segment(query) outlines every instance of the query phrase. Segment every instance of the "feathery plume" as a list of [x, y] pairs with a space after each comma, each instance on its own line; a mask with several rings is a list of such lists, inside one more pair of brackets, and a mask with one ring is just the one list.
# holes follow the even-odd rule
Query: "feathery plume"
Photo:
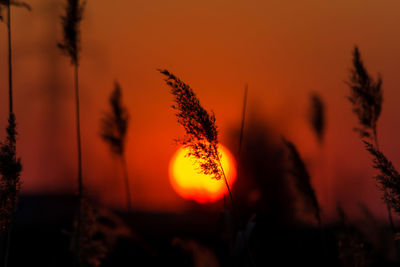
[[377, 135], [376, 131], [377, 125], [377, 121], [381, 112], [383, 99], [381, 86], [383, 81], [379, 75], [377, 81], [376, 81], [370, 76], [364, 66], [358, 47], [356, 46], [353, 53], [353, 68], [350, 75], [349, 82], [346, 82], [350, 88], [350, 95], [348, 98], [353, 106], [353, 111], [357, 116], [359, 121], [360, 127], [354, 129], [359, 132], [362, 137], [366, 137], [373, 138], [377, 143]]
[[8, 122], [9, 124], [7, 128], [7, 136], [6, 141], [0, 144], [0, 218], [0, 232], [7, 230], [8, 226], [11, 222], [13, 213], [15, 211], [17, 204], [17, 199], [21, 184], [20, 179], [20, 173], [22, 170], [22, 166], [19, 158], [16, 157], [16, 123], [14, 114], [11, 112]]
[[167, 70], [159, 70], [160, 73], [166, 76], [165, 82], [171, 87], [171, 92], [175, 97], [176, 104], [171, 107], [176, 111], [176, 115], [180, 124], [184, 127], [186, 134], [183, 139], [179, 140], [189, 151], [188, 155], [196, 159], [200, 167], [200, 171], [207, 175], [211, 175], [218, 180], [223, 177], [223, 171], [220, 165], [220, 155], [218, 152], [218, 132], [215, 120], [215, 116], [212, 112], [211, 115], [202, 107], [192, 88]]
[[124, 178], [126, 191], [126, 195], [127, 207], [129, 211], [131, 208], [131, 197], [130, 186], [127, 167], [125, 153], [125, 147], [126, 135], [128, 127], [129, 118], [129, 114], [126, 108], [122, 104], [122, 95], [121, 88], [118, 83], [115, 83], [115, 88], [110, 97], [109, 104], [110, 102], [111, 111], [105, 114], [101, 121], [101, 130], [100, 135], [104, 141], [109, 144], [111, 151], [120, 158], [122, 166], [124, 173]]
[[62, 21], [63, 29], [63, 42], [58, 43], [58, 47], [68, 56], [69, 56], [73, 65], [79, 65], [80, 39], [80, 22], [82, 21], [84, 8], [87, 1], [73, 0], [67, 0], [67, 4], [65, 12], [65, 15], [61, 17]]
[[366, 148], [374, 158], [373, 159], [373, 167], [379, 171], [379, 174], [375, 176], [376, 181], [378, 182], [378, 186], [384, 193], [383, 199], [388, 206], [392, 208], [400, 215], [400, 175], [393, 165], [391, 161], [387, 159], [385, 155], [370, 143], [364, 141]]
[[312, 127], [317, 136], [320, 143], [322, 143], [324, 137], [325, 127], [325, 107], [324, 103], [319, 95], [315, 93], [314, 92], [311, 96], [311, 102], [309, 120]]
[[11, 6], [21, 7], [27, 9], [29, 11], [33, 10], [32, 9], [30, 5], [25, 2], [21, 1], [11, 0], [0, 0], [0, 21], [3, 21], [4, 19], [2, 12], [3, 7], [7, 7], [9, 3], [10, 7]]
[[292, 163], [292, 167], [290, 172], [295, 179], [295, 183], [297, 188], [303, 195], [309, 206], [313, 207], [315, 216], [317, 220], [319, 225], [321, 225], [320, 208], [315, 192], [311, 184], [311, 179], [307, 169], [297, 149], [293, 143], [284, 139], [282, 139], [289, 151], [289, 157]]
[[75, 235], [73, 248], [74, 258], [74, 264], [76, 265], [80, 264], [80, 246], [79, 241], [85, 233], [81, 231], [83, 227], [82, 223], [85, 215], [84, 213], [83, 192], [82, 157], [81, 133], [80, 118], [79, 84], [79, 63], [80, 41], [80, 22], [82, 21], [84, 8], [86, 1], [76, 0], [66, 0], [65, 15], [61, 16], [61, 20], [63, 29], [63, 42], [58, 43], [58, 47], [64, 52], [67, 57], [69, 57], [74, 68], [74, 81], [75, 101], [75, 105], [77, 149], [77, 158], [78, 168], [77, 172], [78, 188], [78, 199], [79, 203], [76, 221], [77, 225]]
[[120, 86], [116, 81], [115, 88], [110, 97], [109, 102], [111, 108], [111, 112], [105, 114], [101, 121], [101, 131], [100, 135], [105, 142], [108, 143], [112, 152], [119, 156], [123, 155], [124, 151], [127, 129], [128, 129], [129, 115], [127, 109], [122, 104], [122, 95]]
[[178, 123], [182, 125], [186, 133], [183, 139], [178, 140], [184, 147], [189, 149], [187, 156], [194, 158], [200, 167], [199, 171], [206, 175], [210, 175], [217, 180], [223, 178], [230, 197], [231, 203], [233, 206], [233, 197], [224, 171], [221, 162], [221, 156], [218, 151], [218, 130], [215, 121], [216, 121], [214, 113], [209, 114], [200, 104], [200, 102], [191, 87], [183, 82], [173, 74], [166, 70], [157, 70], [166, 77], [165, 80], [175, 98], [176, 105], [171, 106], [176, 112], [175, 114], [178, 119]]

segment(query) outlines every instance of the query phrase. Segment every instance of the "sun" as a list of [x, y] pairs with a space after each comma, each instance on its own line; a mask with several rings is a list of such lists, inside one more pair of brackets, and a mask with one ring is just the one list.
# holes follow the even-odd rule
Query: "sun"
[[[210, 175], [199, 173], [198, 166], [193, 158], [186, 156], [188, 149], [181, 147], [176, 152], [171, 159], [169, 169], [170, 182], [174, 190], [181, 196], [186, 199], [195, 201], [201, 203], [206, 203], [215, 201], [222, 198], [227, 192], [226, 186], [223, 179], [217, 180]], [[230, 187], [232, 186], [236, 178], [236, 171], [234, 159], [228, 149], [221, 145], [219, 145], [219, 151], [222, 156], [220, 159]]]

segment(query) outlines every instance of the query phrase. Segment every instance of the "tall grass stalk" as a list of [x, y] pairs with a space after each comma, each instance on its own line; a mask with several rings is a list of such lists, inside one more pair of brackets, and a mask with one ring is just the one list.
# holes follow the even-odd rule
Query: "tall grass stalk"
[[295, 184], [298, 192], [302, 194], [308, 206], [313, 208], [314, 214], [317, 221], [320, 234], [320, 240], [323, 250], [323, 254], [324, 258], [327, 258], [327, 254], [326, 239], [321, 217], [321, 209], [314, 189], [311, 183], [311, 178], [309, 174], [308, 170], [295, 145], [291, 142], [284, 139], [283, 140], [289, 152], [289, 156], [292, 163], [292, 167], [290, 170], [290, 172], [295, 179]]
[[7, 19], [6, 23], [7, 29], [8, 51], [8, 79], [9, 111], [7, 133], [6, 141], [1, 143], [0, 168], [1, 179], [0, 184], [0, 232], [2, 232], [5, 240], [4, 251], [4, 266], [8, 267], [8, 262], [11, 239], [13, 220], [13, 213], [16, 211], [18, 195], [20, 190], [20, 174], [22, 167], [20, 160], [16, 155], [16, 137], [17, 133], [16, 128], [16, 121], [13, 106], [13, 75], [12, 52], [11, 10], [11, 5], [18, 6], [31, 10], [30, 6], [24, 2], [20, 2], [8, 0], [0, 0], [0, 21], [3, 21], [2, 8], [6, 7], [7, 11]]
[[[244, 93], [242, 111], [241, 121], [239, 137], [238, 152], [237, 174], [238, 175], [239, 175], [239, 171], [241, 160], [241, 153], [244, 136], [244, 131], [246, 112], [247, 103], [248, 85], [246, 84], [244, 89]], [[225, 206], [225, 194], [224, 196], [224, 208]]]
[[82, 206], [83, 192], [82, 161], [81, 131], [80, 114], [79, 89], [79, 53], [81, 49], [80, 37], [80, 24], [82, 19], [85, 3], [80, 0], [66, 0], [65, 15], [61, 16], [63, 31], [63, 41], [58, 44], [58, 47], [64, 52], [67, 57], [69, 57], [74, 68], [75, 115], [76, 121], [77, 158], [78, 168], [77, 174], [78, 182], [78, 202], [77, 225], [75, 229], [75, 233], [73, 250], [74, 254], [74, 265], [78, 266], [79, 264], [80, 245], [79, 241], [81, 237], [82, 221], [82, 214], [83, 210]]
[[228, 181], [221, 163], [221, 156], [218, 150], [219, 143], [218, 138], [218, 131], [215, 116], [213, 112], [209, 113], [202, 107], [199, 100], [190, 86], [186, 84], [167, 70], [157, 70], [166, 77], [164, 82], [171, 88], [171, 92], [175, 99], [175, 103], [172, 107], [176, 112], [178, 123], [182, 125], [186, 133], [184, 137], [178, 141], [185, 147], [189, 149], [187, 156], [194, 158], [200, 167], [199, 170], [202, 174], [211, 175], [218, 180], [223, 179], [230, 197], [232, 208], [234, 204], [232, 193]]
[[[347, 83], [350, 89], [350, 95], [348, 98], [353, 106], [353, 112], [357, 115], [359, 122], [359, 127], [354, 129], [360, 133], [361, 138], [368, 138], [373, 141], [377, 150], [379, 150], [379, 146], [377, 130], [377, 123], [381, 113], [383, 100], [382, 79], [379, 74], [376, 81], [372, 78], [366, 69], [362, 60], [360, 52], [357, 46], [355, 46], [353, 52], [353, 60], [352, 58], [353, 67], [350, 74], [349, 80]], [[386, 201], [386, 205], [389, 223], [394, 234], [397, 230], [393, 220], [392, 211], [390, 206]]]
[[9, 93], [9, 114], [13, 114], [13, 92], [12, 87], [13, 89], [12, 78], [12, 56], [11, 27], [11, 14], [10, 1], [8, 1], [7, 6], [7, 22], [8, 42], [8, 65]]
[[314, 215], [317, 221], [319, 228], [322, 228], [321, 213], [319, 203], [316, 196], [315, 191], [311, 183], [311, 178], [305, 164], [300, 155], [295, 145], [291, 142], [284, 139], [282, 139], [287, 148], [289, 152], [289, 157], [291, 161], [292, 165], [290, 172], [294, 178], [296, 187], [303, 196], [308, 206], [312, 207]]
[[109, 102], [111, 110], [110, 112], [105, 113], [101, 121], [101, 126], [100, 135], [104, 141], [109, 145], [112, 153], [119, 157], [122, 166], [125, 185], [126, 195], [126, 204], [129, 211], [131, 210], [131, 205], [132, 200], [126, 159], [125, 147], [126, 141], [126, 136], [128, 127], [129, 119], [129, 115], [127, 109], [123, 106], [122, 101], [122, 92], [120, 85], [117, 83], [115, 83], [115, 88], [110, 97]]
[[[244, 90], [241, 121], [240, 130], [239, 140], [238, 155], [237, 171], [237, 175], [240, 175], [240, 171], [242, 156], [241, 154], [243, 145], [244, 133], [246, 116], [247, 106], [248, 88], [248, 84], [246, 84]], [[245, 242], [246, 251], [250, 261], [251, 265], [252, 266], [256, 266], [252, 252], [251, 252], [249, 243], [247, 239], [245, 238], [244, 244]], [[240, 215], [239, 218], [239, 222], [241, 228], [243, 226], [242, 222], [240, 219]]]
[[248, 86], [246, 83], [244, 90], [244, 93], [242, 110], [242, 114], [240, 131], [239, 142], [239, 146], [238, 150], [239, 162], [240, 160], [240, 159], [242, 147], [244, 135], [245, 120], [246, 116], [247, 104]]
[[[185, 130], [186, 134], [182, 139], [178, 140], [185, 147], [189, 149], [187, 156], [192, 157], [196, 160], [200, 167], [200, 172], [207, 175], [211, 175], [218, 180], [223, 179], [229, 195], [231, 204], [232, 210], [235, 211], [234, 201], [231, 189], [221, 162], [221, 156], [218, 150], [219, 143], [218, 138], [218, 131], [215, 116], [213, 112], [209, 113], [202, 107], [199, 100], [190, 86], [186, 84], [167, 70], [159, 70], [159, 72], [165, 76], [165, 80], [167, 84], [171, 89], [171, 93], [175, 98], [175, 105], [172, 106], [176, 113], [178, 120]], [[255, 266], [254, 261], [247, 242], [245, 241], [246, 250], [252, 266]], [[247, 87], [246, 85], [244, 104], [247, 102]], [[244, 128], [244, 116], [242, 119], [242, 128]], [[243, 115], [245, 115], [245, 105]], [[225, 196], [224, 198], [224, 207], [225, 205]]]

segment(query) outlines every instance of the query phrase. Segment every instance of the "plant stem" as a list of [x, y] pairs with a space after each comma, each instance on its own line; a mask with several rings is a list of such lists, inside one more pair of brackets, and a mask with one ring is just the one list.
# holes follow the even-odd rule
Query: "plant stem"
[[[228, 192], [230, 197], [232, 209], [235, 211], [234, 209], [234, 205], [233, 198], [230, 187], [228, 183], [226, 175], [222, 165], [220, 157], [218, 155], [218, 162], [220, 167], [222, 171], [223, 176]], [[255, 266], [255, 263], [252, 255], [250, 249], [248, 242], [248, 240], [245, 240], [246, 251], [247, 251], [250, 261], [252, 266]], [[237, 219], [239, 222], [240, 224], [240, 220], [238, 217]], [[235, 217], [235, 213], [233, 213], [234, 215]]]
[[79, 78], [78, 65], [75, 65], [75, 90], [76, 118], [77, 142], [78, 164], [78, 197], [80, 201], [81, 199], [83, 194], [82, 163], [82, 156], [81, 139], [80, 118], [80, 112], [79, 91]]
[[[390, 205], [387, 202], [386, 205], [388, 215], [388, 219], [390, 224], [390, 226], [394, 234], [398, 233], [397, 232], [393, 219], [392, 212]], [[375, 145], [375, 146], [379, 151], [379, 145], [377, 135], [377, 131], [375, 126], [373, 129], [373, 133]], [[385, 194], [387, 190], [385, 188]]]
[[[13, 112], [13, 94], [12, 73], [12, 54], [11, 27], [11, 14], [10, 1], [11, 0], [7, 1], [7, 20], [8, 42], [8, 65], [9, 93], [9, 115], [10, 117]], [[14, 221], [11, 221], [8, 227], [7, 231], [7, 235], [5, 235], [6, 241], [4, 255], [4, 267], [8, 267], [8, 262], [10, 247], [11, 233], [13, 222]]]
[[[219, 154], [218, 155], [218, 162], [219, 166], [221, 169], [223, 176], [224, 181], [228, 191], [231, 201], [232, 207], [233, 205], [233, 199], [229, 184], [228, 183], [226, 175], [223, 167], [221, 161]], [[224, 195], [225, 197], [225, 194]]]
[[378, 140], [376, 127], [374, 127], [373, 130], [374, 140], [376, 148], [379, 150], [379, 145]]
[[11, 240], [11, 235], [13, 223], [11, 222], [7, 230], [6, 241], [5, 251], [4, 260], [4, 266], [7, 267], [8, 265], [9, 252], [10, 248]]
[[227, 178], [225, 174], [225, 171], [224, 171], [219, 155], [218, 157], [218, 161], [220, 168], [221, 168], [224, 180], [226, 186], [230, 197], [232, 207], [234, 206], [233, 197], [231, 192], [230, 187], [228, 183]]
[[79, 266], [79, 250], [80, 252], [79, 243], [81, 233], [82, 217], [82, 207], [83, 190], [82, 167], [82, 156], [81, 141], [80, 118], [80, 113], [79, 90], [79, 77], [78, 64], [75, 64], [74, 73], [75, 93], [76, 115], [77, 144], [78, 162], [78, 209], [77, 223], [75, 237], [75, 246], [74, 250], [75, 255], [74, 264], [75, 266]]
[[13, 113], [13, 95], [12, 72], [12, 59], [11, 32], [11, 15], [10, 0], [8, 0], [7, 3], [7, 10], [8, 16], [7, 20], [8, 40], [8, 63], [9, 71], [8, 75], [9, 81], [9, 112], [10, 114]]
[[247, 100], [248, 85], [246, 84], [245, 86], [242, 111], [241, 125], [239, 139], [238, 153], [238, 157], [237, 172], [237, 176], [239, 176], [239, 169], [241, 161], [241, 151], [243, 142], [244, 134], [244, 129], [246, 112]]
[[245, 116], [246, 116], [247, 98], [248, 89], [248, 85], [246, 84], [244, 92], [243, 106], [242, 111], [242, 116], [240, 132], [239, 141], [239, 149], [238, 151], [239, 159], [240, 161], [240, 157], [242, 146], [244, 134]]
[[122, 154], [121, 157], [121, 162], [123, 170], [125, 186], [126, 190], [126, 195], [127, 207], [128, 211], [131, 211], [132, 208], [131, 203], [131, 196], [129, 179], [127, 167], [125, 154]]
[[[389, 203], [386, 202], [386, 206], [387, 210], [388, 218], [391, 229], [394, 235], [395, 234], [397, 233], [397, 230], [393, 220], [392, 211], [391, 207], [390, 207]], [[379, 145], [378, 140], [376, 127], [373, 127], [373, 132], [375, 144], [376, 147], [379, 151]], [[395, 246], [397, 257], [400, 258], [400, 251], [399, 242], [397, 241], [395, 241]], [[385, 189], [385, 194], [387, 194], [387, 189]]]

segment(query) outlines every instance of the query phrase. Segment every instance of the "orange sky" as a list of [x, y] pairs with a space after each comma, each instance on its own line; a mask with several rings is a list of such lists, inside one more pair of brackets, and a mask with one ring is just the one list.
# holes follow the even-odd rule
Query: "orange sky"
[[[131, 123], [128, 138], [128, 158], [136, 207], [158, 210], [180, 210], [185, 202], [172, 190], [168, 180], [168, 161], [177, 148], [172, 140], [183, 133], [170, 108], [172, 99], [156, 68], [167, 68], [192, 86], [206, 108], [214, 110], [220, 130], [222, 143], [226, 142], [229, 129], [239, 124], [244, 83], [249, 83], [249, 113], [255, 110], [262, 113], [275, 130], [295, 142], [310, 168], [319, 198], [328, 213], [334, 209], [333, 195], [346, 203], [346, 208], [356, 207], [359, 201], [365, 202], [381, 215], [385, 212], [379, 199], [380, 193], [376, 190], [369, 158], [357, 136], [352, 130], [356, 122], [346, 97], [349, 91], [343, 81], [347, 79], [353, 45], [358, 44], [370, 74], [381, 73], [383, 77], [384, 105], [378, 128], [381, 148], [400, 168], [398, 113], [400, 109], [397, 104], [400, 100], [398, 70], [400, 59], [399, 11], [400, 2], [396, 0], [341, 0], [331, 1], [309, 0], [301, 1], [179, 0], [127, 1], [88, 0], [82, 28], [81, 96], [84, 164], [84, 174], [92, 194], [101, 194], [105, 202], [115, 205], [122, 204], [121, 193], [122, 180], [111, 175], [120, 168], [117, 162], [112, 160], [107, 148], [98, 137], [98, 129], [101, 112], [107, 108], [107, 100], [115, 79], [119, 81], [123, 89], [125, 101], [131, 112]], [[58, 17], [62, 12], [62, 1], [28, 0], [34, 8], [34, 12], [14, 9], [14, 16], [15, 104], [20, 133], [19, 150], [24, 166], [23, 193], [71, 191], [75, 189], [75, 136], [73, 110], [72, 70], [67, 59], [55, 48], [62, 35]], [[324, 149], [319, 149], [307, 124], [307, 109], [311, 90], [320, 93], [327, 105], [327, 134]], [[2, 23], [0, 30], [0, 76], [1, 130], [6, 126], [7, 81], [5, 27]]]

